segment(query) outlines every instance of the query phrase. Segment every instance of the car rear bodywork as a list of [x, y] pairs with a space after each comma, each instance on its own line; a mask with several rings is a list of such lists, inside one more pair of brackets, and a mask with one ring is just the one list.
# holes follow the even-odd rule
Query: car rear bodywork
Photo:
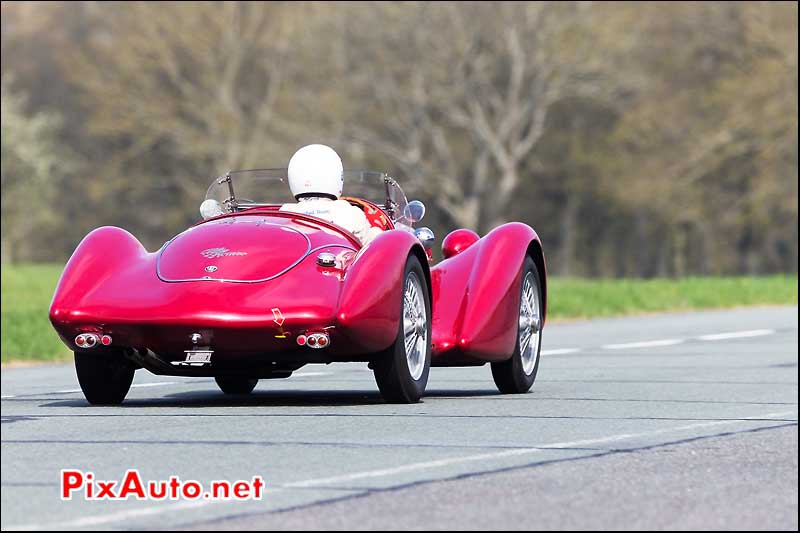
[[[508, 358], [516, 339], [520, 268], [526, 253], [539, 262], [543, 284], [545, 273], [538, 236], [525, 224], [504, 224], [456, 255], [429, 269], [426, 252], [412, 233], [399, 229], [388, 229], [363, 248], [354, 235], [316, 217], [256, 208], [204, 221], [176, 236], [155, 252], [148, 252], [130, 232], [112, 226], [95, 229], [82, 241], [67, 264], [58, 285], [50, 309], [50, 320], [65, 343], [76, 352], [85, 349], [75, 345], [76, 336], [85, 332], [109, 336], [124, 355], [157, 374], [213, 375], [222, 371], [253, 372], [260, 377], [310, 362], [365, 361], [394, 342], [400, 325], [404, 268], [409, 254], [416, 254], [425, 268], [432, 294], [433, 364], [476, 364]], [[199, 367], [179, 365], [189, 351], [197, 349], [213, 350], [214, 364]], [[331, 340], [324, 350], [298, 344], [298, 337], [324, 332]], [[319, 264], [319, 254], [333, 254], [334, 264]]]

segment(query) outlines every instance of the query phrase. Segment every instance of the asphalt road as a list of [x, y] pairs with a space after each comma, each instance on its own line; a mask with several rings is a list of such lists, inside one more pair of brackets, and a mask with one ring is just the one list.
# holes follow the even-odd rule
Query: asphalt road
[[[159, 377], [140, 371], [123, 407], [91, 407], [82, 399], [71, 365], [2, 370], [2, 529], [151, 528], [226, 529], [256, 528], [417, 529], [798, 529], [798, 308], [788, 307], [649, 316], [547, 325], [544, 334], [544, 351], [533, 393], [506, 397], [495, 392], [488, 367], [432, 370], [425, 402], [415, 405], [385, 405], [365, 365], [309, 365], [288, 380], [263, 380], [250, 398], [223, 397], [211, 380]], [[93, 472], [96, 479], [119, 480], [128, 468], [138, 468], [144, 480], [162, 480], [174, 475], [203, 482], [263, 477], [268, 487], [261, 501], [60, 501], [59, 472], [64, 467]]]

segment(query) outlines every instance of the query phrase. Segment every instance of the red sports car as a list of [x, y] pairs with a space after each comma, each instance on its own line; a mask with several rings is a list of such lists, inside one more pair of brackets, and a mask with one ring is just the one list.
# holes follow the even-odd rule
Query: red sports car
[[312, 216], [278, 210], [284, 201], [292, 202], [283, 170], [231, 171], [211, 184], [201, 210], [205, 219], [174, 237], [155, 252], [148, 252], [133, 235], [117, 227], [98, 227], [83, 239], [65, 267], [52, 302], [49, 319], [64, 342], [74, 351], [77, 375], [86, 399], [93, 404], [121, 404], [129, 389], [136, 369], [143, 368], [160, 375], [213, 376], [224, 393], [247, 395], [261, 378], [285, 378], [306, 364], [352, 361], [368, 362], [384, 398], [391, 402], [417, 402], [425, 392], [430, 366], [469, 366], [490, 363], [494, 380], [502, 393], [528, 392], [536, 377], [546, 308], [546, 274], [542, 246], [535, 231], [523, 223], [507, 223], [481, 237], [466, 228], [451, 232], [442, 242], [443, 261], [431, 265], [433, 234], [428, 228], [413, 228], [425, 213], [421, 202], [409, 202], [393, 178], [377, 172], [345, 172], [345, 190], [356, 197], [345, 198], [364, 211], [371, 224], [384, 230], [366, 246], [342, 227]]

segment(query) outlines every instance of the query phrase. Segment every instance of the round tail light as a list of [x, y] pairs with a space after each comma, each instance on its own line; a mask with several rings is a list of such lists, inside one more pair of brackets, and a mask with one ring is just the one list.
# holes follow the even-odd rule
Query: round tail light
[[317, 344], [317, 339], [315, 336], [311, 336], [307, 338], [307, 344], [312, 347], [316, 346]]
[[297, 344], [301, 346], [305, 345], [307, 341], [307, 339], [305, 335], [298, 335], [296, 339]]
[[108, 346], [112, 344], [112, 339], [110, 335], [103, 335], [101, 338], [101, 342], [104, 346]]

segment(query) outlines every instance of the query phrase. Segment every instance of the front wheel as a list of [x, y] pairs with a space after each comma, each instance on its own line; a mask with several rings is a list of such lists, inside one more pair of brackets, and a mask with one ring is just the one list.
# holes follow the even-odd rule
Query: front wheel
[[424, 393], [427, 383], [431, 359], [431, 310], [429, 289], [421, 262], [412, 254], [407, 261], [404, 273], [403, 291], [401, 305], [401, 318], [396, 339], [391, 347], [377, 355], [373, 362], [374, 375], [380, 391], [386, 401], [393, 403], [417, 403]]
[[530, 257], [526, 257], [523, 266], [521, 274], [521, 289], [518, 319], [518, 335], [514, 353], [508, 360], [498, 363], [492, 363], [491, 368], [494, 381], [500, 392], [505, 394], [524, 393], [528, 391], [534, 383], [538, 369], [541, 344], [542, 308], [540, 275], [535, 264]]
[[222, 392], [229, 395], [243, 395], [251, 393], [258, 383], [258, 379], [245, 378], [239, 377], [229, 377], [219, 376], [214, 379]]
[[75, 352], [74, 357], [76, 372], [81, 389], [86, 399], [90, 404], [101, 405], [114, 405], [121, 404], [130, 388], [135, 372], [135, 367], [119, 353], [91, 353]]

